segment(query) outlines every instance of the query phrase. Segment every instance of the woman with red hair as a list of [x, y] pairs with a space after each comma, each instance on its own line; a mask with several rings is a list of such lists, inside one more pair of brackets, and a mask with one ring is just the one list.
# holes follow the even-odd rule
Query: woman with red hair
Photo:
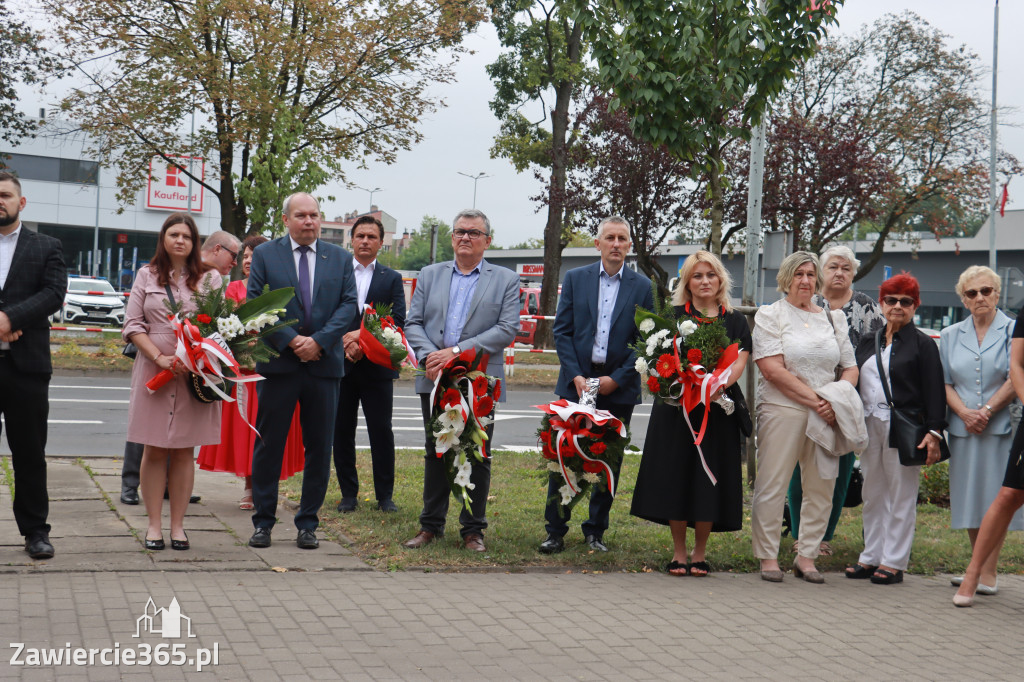
[[[877, 584], [899, 584], [908, 565], [915, 529], [919, 476], [918, 467], [901, 465], [897, 449], [889, 446], [890, 410], [882, 382], [887, 381], [895, 408], [920, 412], [929, 431], [917, 447], [927, 450], [927, 465], [939, 461], [939, 445], [946, 422], [944, 377], [938, 348], [934, 340], [916, 328], [913, 321], [915, 311], [920, 304], [919, 282], [906, 272], [884, 281], [880, 288], [880, 300], [887, 327], [861, 339], [855, 352], [860, 372], [859, 391], [862, 398], [869, 443], [861, 458], [863, 477], [863, 524], [864, 548], [856, 564], [846, 568], [846, 578], [868, 579]], [[880, 375], [878, 357], [885, 376]]]

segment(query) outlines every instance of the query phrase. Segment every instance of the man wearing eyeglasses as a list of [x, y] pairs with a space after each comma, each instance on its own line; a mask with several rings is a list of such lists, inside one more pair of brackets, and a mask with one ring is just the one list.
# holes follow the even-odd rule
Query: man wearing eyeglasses
[[222, 276], [226, 277], [237, 263], [238, 256], [241, 249], [241, 244], [237, 237], [226, 231], [220, 230], [211, 234], [204, 242], [201, 249], [201, 255], [203, 262], [214, 267]]
[[[519, 277], [511, 270], [488, 263], [483, 257], [492, 240], [489, 220], [483, 212], [472, 209], [460, 211], [453, 222], [452, 241], [455, 260], [428, 266], [421, 270], [410, 306], [405, 332], [426, 374], [416, 379], [416, 390], [420, 395], [424, 422], [428, 422], [431, 414], [430, 393], [443, 368], [453, 357], [470, 348], [489, 355], [487, 375], [502, 377], [502, 350], [512, 342], [519, 327]], [[427, 545], [444, 533], [450, 490], [444, 462], [435, 455], [433, 432], [427, 426], [423, 503], [419, 532], [403, 546], [413, 549]], [[461, 535], [464, 546], [471, 551], [485, 552], [483, 533], [487, 526], [486, 507], [490, 481], [490, 445], [493, 441], [493, 423], [487, 427], [484, 462], [473, 462], [471, 475], [470, 510], [463, 509], [460, 515]]]

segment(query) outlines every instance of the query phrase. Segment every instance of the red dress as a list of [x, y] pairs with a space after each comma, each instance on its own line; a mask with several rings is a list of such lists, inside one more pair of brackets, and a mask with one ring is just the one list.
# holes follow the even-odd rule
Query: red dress
[[[205, 471], [228, 472], [247, 477], [252, 475], [252, 454], [257, 436], [240, 417], [236, 403], [224, 401], [221, 423], [220, 443], [201, 447], [198, 457], [199, 467]], [[299, 416], [299, 406], [296, 407], [283, 455], [281, 481], [304, 470], [304, 451]], [[247, 415], [250, 423], [255, 425], [258, 411], [257, 393], [255, 388], [256, 382], [244, 384], [247, 395]], [[246, 290], [241, 280], [229, 283], [225, 295], [239, 302], [244, 302], [246, 295]]]

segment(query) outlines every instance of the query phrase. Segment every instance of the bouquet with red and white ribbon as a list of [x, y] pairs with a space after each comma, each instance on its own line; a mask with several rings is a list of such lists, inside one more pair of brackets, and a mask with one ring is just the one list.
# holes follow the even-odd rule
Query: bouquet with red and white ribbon
[[[177, 338], [175, 357], [188, 371], [196, 375], [221, 400], [234, 402], [228, 383], [244, 383], [263, 380], [259, 374], [243, 374], [242, 368], [251, 369], [255, 364], [275, 357], [279, 354], [263, 340], [265, 336], [281, 328], [294, 324], [295, 320], [281, 320], [285, 307], [294, 294], [294, 289], [287, 288], [270, 291], [267, 286], [260, 296], [239, 305], [233, 299], [225, 297], [226, 283], [217, 289], [207, 284], [192, 297], [197, 310], [185, 315], [181, 302], [167, 303], [170, 319]], [[174, 373], [164, 369], [145, 384], [152, 394], [173, 379]], [[245, 391], [238, 391], [239, 413], [245, 420]]]
[[[730, 339], [720, 318], [697, 318], [685, 315], [678, 320], [669, 319], [638, 307], [634, 317], [641, 339], [632, 346], [637, 358], [635, 367], [649, 393], [668, 404], [680, 406], [687, 424], [694, 438], [704, 470], [714, 485], [717, 481], [707, 464], [700, 447], [705, 433], [710, 409], [705, 409], [699, 428], [695, 429], [688, 415], [701, 403], [710, 408], [711, 398], [721, 388], [727, 385], [731, 377], [731, 367], [738, 357], [739, 343]], [[734, 404], [725, 394], [714, 400], [729, 414], [733, 412]]]
[[607, 411], [596, 409], [596, 385], [591, 395], [590, 391], [577, 403], [563, 399], [544, 405], [533, 406], [545, 413], [538, 433], [545, 465], [549, 471], [561, 474], [565, 483], [559, 490], [562, 507], [567, 511], [572, 509], [581, 498], [581, 494], [595, 484], [615, 495], [615, 474], [621, 463], [629, 438], [628, 431], [623, 422]]
[[398, 371], [407, 359], [414, 368], [417, 364], [414, 351], [408, 342], [401, 328], [396, 325], [391, 315], [391, 305], [382, 303], [375, 306], [367, 306], [362, 317], [359, 338], [359, 345], [366, 358], [376, 364]]
[[468, 492], [476, 487], [471, 481], [473, 461], [482, 462], [487, 456], [484, 445], [487, 440], [486, 427], [492, 422], [495, 405], [501, 393], [501, 381], [482, 371], [487, 367], [488, 354], [476, 354], [476, 349], [468, 349], [450, 360], [436, 379], [430, 398], [432, 410], [429, 426], [435, 440], [435, 454], [445, 460], [451, 490], [463, 500], [464, 507], [468, 508], [470, 503]]

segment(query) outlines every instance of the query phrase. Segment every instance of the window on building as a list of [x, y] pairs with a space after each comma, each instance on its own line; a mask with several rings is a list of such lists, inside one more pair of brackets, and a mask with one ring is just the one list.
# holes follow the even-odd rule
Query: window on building
[[63, 159], [42, 156], [22, 154], [5, 154], [0, 156], [0, 166], [12, 172], [23, 180], [30, 180], [86, 184], [97, 185], [97, 174], [98, 166], [97, 162], [75, 159]]

